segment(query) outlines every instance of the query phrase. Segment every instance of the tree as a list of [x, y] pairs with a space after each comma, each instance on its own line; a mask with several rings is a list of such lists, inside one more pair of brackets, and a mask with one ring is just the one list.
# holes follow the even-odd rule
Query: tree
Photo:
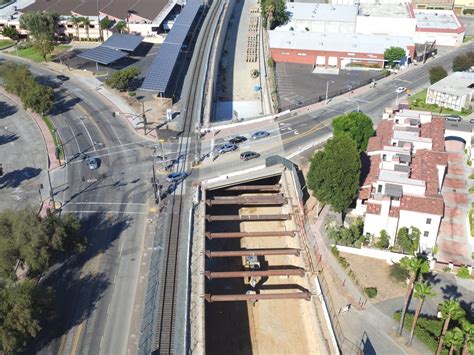
[[399, 335], [402, 335], [403, 327], [404, 322], [406, 313], [413, 289], [413, 285], [417, 280], [420, 275], [425, 273], [429, 271], [429, 266], [428, 262], [426, 258], [422, 256], [418, 256], [413, 258], [403, 257], [400, 261], [400, 265], [407, 270], [410, 274], [410, 278], [407, 287], [407, 291], [400, 319], [399, 329], [398, 331]]
[[7, 26], [3, 28], [2, 33], [1, 31], [2, 36], [7, 37], [13, 40], [13, 41], [17, 41], [19, 37], [19, 33], [16, 29], [15, 27]]
[[384, 249], [388, 248], [390, 240], [390, 238], [386, 230], [382, 230], [380, 233], [380, 235], [379, 239], [376, 244], [377, 247], [383, 249]]
[[25, 107], [31, 109], [36, 112], [42, 115], [46, 114], [52, 107], [53, 103], [54, 92], [52, 88], [42, 85], [35, 81], [32, 81], [29, 85], [29, 87], [21, 97], [23, 103]]
[[390, 67], [392, 67], [404, 57], [406, 56], [406, 53], [404, 49], [399, 47], [390, 47], [385, 50], [384, 54], [384, 58], [387, 63]]
[[453, 351], [458, 349], [463, 345], [464, 341], [464, 336], [463, 332], [460, 328], [456, 327], [451, 330], [447, 331], [446, 335], [444, 337], [444, 342], [449, 348], [449, 355], [451, 355], [455, 352]]
[[443, 327], [439, 341], [438, 346], [436, 353], [438, 355], [440, 354], [443, 346], [444, 335], [445, 335], [449, 327], [450, 320], [457, 320], [462, 318], [465, 316], [465, 312], [460, 306], [459, 301], [451, 300], [445, 300], [440, 306], [440, 310], [442, 318], [444, 321]]
[[466, 319], [462, 319], [461, 321], [462, 329], [464, 333], [464, 342], [462, 354], [464, 355], [473, 354], [474, 352], [474, 324], [470, 322], [470, 321]]
[[429, 72], [430, 79], [430, 83], [433, 84], [437, 82], [446, 77], [447, 77], [448, 74], [446, 70], [441, 66], [434, 66], [436, 67], [432, 67]]
[[274, 28], [287, 23], [289, 18], [286, 9], [286, 2], [283, 0], [261, 0], [261, 11], [264, 16], [264, 19], [267, 30], [274, 29]]
[[35, 285], [33, 281], [25, 281], [20, 283], [8, 282], [0, 286], [0, 318], [0, 352], [11, 353], [21, 351], [33, 337], [37, 336], [41, 328], [41, 322], [52, 317], [52, 299], [53, 295], [51, 291]]
[[461, 71], [466, 71], [471, 68], [474, 64], [474, 54], [473, 52], [469, 52], [463, 55], [459, 55], [455, 57], [452, 64], [452, 68], [454, 72]]
[[86, 32], [86, 37], [88, 41], [89, 39], [89, 35], [90, 23], [91, 23], [89, 18], [87, 17], [81, 17], [80, 20], [84, 27]]
[[52, 13], [44, 11], [34, 11], [23, 14], [20, 18], [20, 27], [30, 32], [30, 37], [34, 47], [38, 50], [44, 59], [46, 59], [47, 54], [51, 53], [54, 47], [54, 39], [59, 19], [59, 15], [56, 13]]
[[116, 28], [119, 32], [120, 33], [126, 32], [127, 25], [126, 24], [124, 21], [120, 21], [116, 24], [115, 28], [116, 26]]
[[33, 46], [36, 50], [43, 58], [46, 61], [48, 55], [53, 52], [54, 48], [54, 44], [49, 35], [45, 34], [39, 34], [34, 38], [36, 39], [32, 42]]
[[414, 254], [418, 249], [419, 243], [419, 239], [421, 234], [419, 230], [412, 226], [410, 231], [407, 227], [403, 227], [398, 230], [396, 244], [400, 247], [403, 253], [407, 253]]
[[366, 151], [369, 138], [373, 136], [375, 132], [373, 128], [373, 123], [371, 119], [366, 115], [360, 112], [352, 112], [337, 117], [333, 120], [332, 124], [333, 130], [334, 135], [338, 135], [342, 133], [348, 134], [356, 143], [358, 151]]
[[313, 190], [314, 196], [323, 203], [331, 204], [333, 208], [336, 212], [342, 212], [348, 207], [355, 197], [358, 189], [361, 164], [358, 151], [355, 143], [351, 138], [344, 134], [339, 134], [329, 140], [323, 150], [316, 153], [311, 160], [311, 164], [307, 179], [307, 184], [309, 188]]
[[136, 67], [129, 67], [124, 69], [123, 69], [116, 72], [109, 78], [105, 81], [107, 85], [120, 91], [124, 91], [130, 88], [132, 82], [140, 73], [140, 69]]
[[109, 17], [104, 17], [104, 18], [100, 20], [100, 25], [102, 29], [107, 29], [107, 31], [110, 27], [112, 23], [112, 19], [111, 21]]
[[415, 312], [413, 320], [412, 327], [409, 340], [409, 346], [411, 346], [412, 342], [417, 321], [426, 298], [436, 296], [432, 289], [432, 287], [429, 283], [422, 281], [424, 282], [419, 282], [415, 284], [414, 289], [414, 297], [419, 300], [418, 306]]

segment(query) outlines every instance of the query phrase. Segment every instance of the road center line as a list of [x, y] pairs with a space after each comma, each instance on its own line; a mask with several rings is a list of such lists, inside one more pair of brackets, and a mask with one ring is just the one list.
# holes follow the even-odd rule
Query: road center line
[[96, 150], [95, 144], [94, 142], [89, 131], [85, 125], [81, 116], [80, 115], [79, 119], [81, 122], [91, 142], [92, 147], [95, 152]]

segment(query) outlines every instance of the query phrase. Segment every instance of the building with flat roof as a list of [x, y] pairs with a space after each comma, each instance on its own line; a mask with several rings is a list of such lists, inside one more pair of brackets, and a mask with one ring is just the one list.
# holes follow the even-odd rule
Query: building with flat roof
[[437, 9], [452, 10], [454, 5], [454, 0], [413, 0], [413, 7], [416, 9]]
[[410, 37], [354, 34], [340, 33], [326, 33], [287, 31], [269, 31], [269, 42], [272, 58], [277, 62], [286, 62], [304, 64], [310, 64], [316, 67], [341, 69], [350, 66], [371, 66], [375, 68], [379, 68], [383, 67], [384, 61], [384, 49], [394, 46], [406, 49], [407, 57], [412, 58], [414, 54], [414, 45], [413, 41]]
[[431, 85], [428, 89], [426, 97], [426, 103], [431, 104], [436, 104], [441, 107], [449, 108], [458, 111], [469, 108], [470, 107], [474, 92], [474, 73], [466, 72], [456, 72]]
[[418, 9], [414, 11], [416, 22], [416, 30], [414, 38], [416, 43], [434, 42], [435, 40], [437, 45], [444, 46], [456, 46], [462, 44], [464, 38], [465, 30], [463, 25], [455, 13], [451, 10], [420, 10]]
[[444, 200], [441, 193], [448, 162], [445, 150], [445, 118], [432, 116], [429, 112], [402, 110], [400, 111], [386, 111], [376, 130], [376, 135], [369, 140], [367, 154], [370, 159], [370, 169], [360, 189], [355, 213], [364, 216], [364, 233], [377, 238], [384, 229], [390, 237], [390, 246], [394, 246], [398, 230], [403, 227], [409, 228], [416, 227], [421, 233], [419, 247], [420, 251], [430, 253], [434, 251], [441, 221], [444, 215]]

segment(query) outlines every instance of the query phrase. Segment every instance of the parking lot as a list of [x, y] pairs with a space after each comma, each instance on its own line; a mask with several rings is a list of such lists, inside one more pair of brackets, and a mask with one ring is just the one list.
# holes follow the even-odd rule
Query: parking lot
[[327, 85], [329, 93], [354, 87], [359, 83], [375, 77], [379, 75], [381, 71], [373, 70], [368, 71], [362, 70], [341, 70], [338, 75], [326, 74], [313, 74], [311, 65], [296, 64], [290, 63], [276, 63], [276, 71], [277, 87], [280, 107], [283, 107], [294, 104], [299, 104], [309, 99], [320, 97], [324, 99]]

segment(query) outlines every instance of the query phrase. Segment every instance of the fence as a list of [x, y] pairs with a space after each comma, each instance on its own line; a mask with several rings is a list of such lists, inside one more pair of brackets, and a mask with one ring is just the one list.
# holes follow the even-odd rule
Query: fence
[[[386, 77], [390, 73], [382, 73], [377, 76], [370, 79], [365, 80], [354, 85], [343, 89], [332, 91], [328, 93], [327, 99], [331, 99], [364, 86], [372, 83]], [[316, 103], [326, 100], [326, 95], [320, 95], [320, 96], [312, 98], [307, 99], [303, 101], [299, 101], [294, 104], [284, 106], [280, 106], [280, 101], [278, 104], [278, 112], [289, 110], [293, 110]], [[277, 91], [278, 93], [278, 86]]]

